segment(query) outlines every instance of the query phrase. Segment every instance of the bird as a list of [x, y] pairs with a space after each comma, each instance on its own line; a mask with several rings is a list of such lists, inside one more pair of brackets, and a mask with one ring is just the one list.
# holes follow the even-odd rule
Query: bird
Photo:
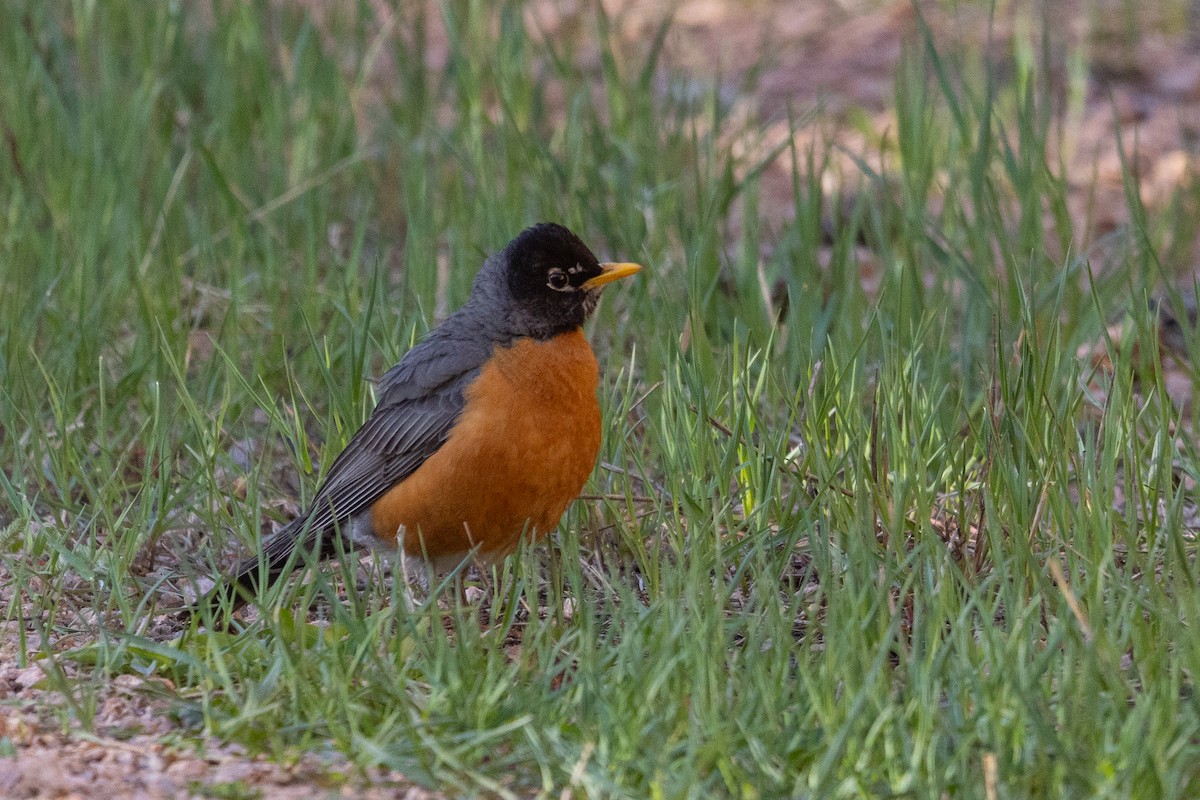
[[326, 559], [345, 551], [366, 548], [425, 564], [433, 572], [445, 572], [472, 556], [484, 564], [497, 563], [514, 550], [523, 536], [540, 537], [555, 529], [567, 507], [578, 496], [595, 465], [601, 443], [598, 363], [581, 327], [596, 309], [603, 286], [641, 271], [641, 265], [626, 262], [604, 263], [567, 227], [546, 221], [525, 229], [499, 251], [484, 259], [465, 304], [437, 325], [377, 382], [377, 405], [330, 466], [306, 510], [262, 543], [261, 553], [246, 558], [183, 615], [192, 618], [205, 606], [214, 614], [223, 606], [235, 610], [297, 566], [296, 549]]

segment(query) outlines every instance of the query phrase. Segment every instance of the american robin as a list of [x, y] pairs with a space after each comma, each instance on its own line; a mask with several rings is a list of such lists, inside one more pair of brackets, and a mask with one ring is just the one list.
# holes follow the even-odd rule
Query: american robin
[[217, 585], [202, 602], [215, 610], [222, 602], [238, 607], [262, 585], [270, 585], [285, 574], [295, 548], [318, 549], [320, 559], [335, 555], [339, 536], [346, 547], [372, 547], [422, 560], [437, 572], [453, 567], [472, 554], [488, 564], [513, 551], [522, 535], [541, 536], [554, 529], [594, 467], [601, 440], [601, 419], [597, 400], [598, 364], [581, 327], [596, 307], [602, 286], [641, 270], [632, 263], [601, 263], [576, 235], [560, 224], [542, 223], [527, 229], [482, 264], [467, 302], [416, 345], [380, 380], [378, 405], [331, 466], [308, 509], [264, 543], [262, 556], [246, 558], [229, 581]]

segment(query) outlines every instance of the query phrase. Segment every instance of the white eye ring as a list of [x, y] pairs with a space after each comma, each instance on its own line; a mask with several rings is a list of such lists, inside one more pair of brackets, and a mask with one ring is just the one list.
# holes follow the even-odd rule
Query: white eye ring
[[552, 289], [558, 291], [564, 291], [570, 289], [570, 281], [567, 275], [561, 269], [553, 268], [548, 272], [548, 281], [547, 285]]

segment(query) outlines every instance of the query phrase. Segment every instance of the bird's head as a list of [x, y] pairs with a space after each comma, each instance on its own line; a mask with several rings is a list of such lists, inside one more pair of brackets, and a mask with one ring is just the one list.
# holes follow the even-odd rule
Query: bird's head
[[491, 260], [502, 276], [509, 321], [525, 335], [546, 338], [575, 329], [582, 325], [595, 309], [603, 286], [615, 280], [632, 275], [641, 270], [640, 265], [628, 263], [601, 263], [584, 243], [566, 227], [552, 223], [542, 223], [524, 230]]

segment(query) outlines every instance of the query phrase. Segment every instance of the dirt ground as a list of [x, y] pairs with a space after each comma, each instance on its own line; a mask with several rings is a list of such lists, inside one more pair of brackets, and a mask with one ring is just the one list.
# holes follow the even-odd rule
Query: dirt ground
[[[9, 798], [344, 797], [429, 798], [439, 796], [406, 783], [401, 775], [382, 771], [353, 774], [345, 782], [329, 777], [346, 771], [346, 764], [310, 756], [285, 766], [249, 756], [237, 747], [181, 735], [182, 724], [171, 715], [171, 687], [155, 677], [119, 676], [102, 695], [91, 734], [70, 721], [76, 717], [33, 657], [39, 652], [36, 637], [22, 641], [12, 622], [0, 630], [0, 796]], [[896, 126], [890, 106], [902, 43], [917, 32], [917, 16], [911, 3], [858, 0], [774, 1], [688, 0], [678, 3], [665, 52], [667, 65], [705, 82], [717, 77], [734, 108], [761, 128], [767, 147], [793, 134], [786, 119], [789, 107], [811, 120], [795, 132], [802, 153], [809, 143], [835, 141], [846, 151], [877, 161], [881, 143]], [[1051, 86], [1065, 86], [1070, 45], [1087, 43], [1088, 89], [1081, 105], [1061, 122], [1074, 130], [1069, 152], [1060, 154], [1070, 174], [1070, 204], [1077, 227], [1077, 247], [1084, 248], [1127, 220], [1118, 137], [1130, 154], [1139, 189], [1151, 215], [1193, 184], [1200, 131], [1200, 39], [1195, 28], [1154, 18], [1154, 11], [1140, 11], [1140, 37], [1130, 43], [1125, 36], [1127, 3], [1109, 0], [1086, 4], [1073, 1], [1051, 3], [1055, 29], [1064, 39], [1052, 49]], [[1028, 23], [1015, 17], [1015, 2], [990, 27], [984, 6], [946, 10], [955, 4], [922, 4], [935, 39], [976, 42], [1003, 70], [1011, 59], [1010, 37]], [[617, 34], [632, 48], [651, 39], [670, 3], [624, 0], [609, 3]], [[780, 162], [764, 174], [762, 211], [768, 230], [781, 226], [792, 214], [790, 165]], [[529, 11], [547, 31], [568, 21], [570, 2], [535, 2]], [[850, 160], [835, 157], [826, 184], [835, 188], [857, 171]], [[749, 92], [740, 89], [749, 70], [766, 57]], [[1181, 378], [1176, 390], [1190, 399], [1191, 380]]]
[[[206, 738], [196, 741], [192, 735], [181, 736], [182, 724], [172, 715], [173, 686], [163, 678], [120, 675], [107, 686], [93, 712], [95, 724], [90, 734], [79, 728], [63, 695], [48, 688], [55, 682], [40, 662], [29, 659], [24, 667], [19, 665], [20, 640], [15, 622], [0, 625], [0, 796], [9, 800], [44, 798], [70, 800], [203, 797], [296, 800], [315, 797], [422, 800], [440, 796], [406, 782], [402, 775], [382, 769], [356, 773], [343, 758], [305, 755], [293, 763], [280, 764], [247, 754], [241, 747]], [[71, 662], [58, 662], [68, 682], [77, 677]], [[36, 653], [38, 642], [35, 635], [24, 643], [27, 653]], [[0, 586], [8, 577], [0, 572]], [[56, 650], [70, 645], [55, 643]]]

